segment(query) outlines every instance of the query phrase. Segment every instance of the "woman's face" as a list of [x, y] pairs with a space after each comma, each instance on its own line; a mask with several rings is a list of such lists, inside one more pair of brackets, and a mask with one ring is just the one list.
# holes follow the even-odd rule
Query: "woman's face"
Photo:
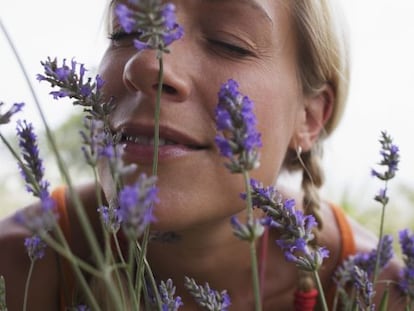
[[[175, 0], [178, 21], [184, 28], [185, 36], [168, 47], [171, 52], [163, 55], [164, 67], [164, 85], [161, 99], [160, 130], [161, 145], [159, 151], [158, 180], [160, 202], [154, 211], [157, 221], [153, 226], [159, 230], [178, 230], [217, 221], [240, 211], [245, 206], [239, 195], [244, 189], [242, 177], [228, 172], [224, 165], [225, 159], [220, 156], [214, 142], [216, 133], [214, 111], [220, 86], [230, 78], [237, 80], [242, 93], [254, 100], [259, 131], [262, 135], [261, 164], [259, 168], [251, 172], [251, 176], [268, 185], [274, 182], [281, 167], [286, 151], [303, 116], [303, 105], [297, 79], [295, 40], [291, 17], [282, 1], [266, 0]], [[105, 82], [105, 94], [115, 97], [116, 107], [111, 117], [111, 126], [114, 131], [123, 133], [134, 141], [123, 141], [126, 145], [124, 159], [128, 163], [136, 163], [140, 170], [151, 174], [153, 150], [151, 139], [153, 135], [154, 113], [158, 76], [158, 64], [155, 51], [147, 50], [139, 52], [133, 47], [130, 35], [111, 42], [101, 62], [99, 70]], [[101, 172], [102, 184], [106, 193], [110, 196], [107, 168], [102, 167]], [[112, 13], [113, 33], [122, 30]], [[130, 175], [128, 183], [134, 179]]]

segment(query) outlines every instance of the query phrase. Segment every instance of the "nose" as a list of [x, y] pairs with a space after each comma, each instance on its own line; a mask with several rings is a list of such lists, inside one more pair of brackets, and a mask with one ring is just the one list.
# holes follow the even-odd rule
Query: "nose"
[[[157, 51], [151, 50], [144, 50], [135, 53], [127, 62], [124, 67], [123, 78], [124, 83], [129, 91], [134, 92], [141, 92], [150, 97], [155, 97], [159, 87], [160, 63], [156, 56]], [[189, 79], [185, 76], [184, 69], [178, 62], [179, 55], [163, 54], [162, 69], [163, 77], [161, 89], [161, 97], [171, 102], [182, 102], [188, 98], [191, 89]]]

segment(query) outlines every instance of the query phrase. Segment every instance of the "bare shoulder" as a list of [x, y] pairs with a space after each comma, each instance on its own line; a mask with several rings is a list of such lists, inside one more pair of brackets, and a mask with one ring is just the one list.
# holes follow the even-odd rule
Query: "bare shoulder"
[[[19, 225], [14, 221], [13, 216], [11, 216], [0, 220], [0, 274], [4, 277], [6, 284], [6, 302], [9, 310], [21, 310], [23, 302], [24, 290], [29, 270], [31, 264], [24, 245], [24, 240], [31, 235], [26, 229]], [[47, 250], [44, 258], [36, 261], [34, 265], [29, 291], [28, 304], [31, 310], [57, 310], [58, 298], [58, 277], [56, 255], [51, 250]], [[36, 209], [35, 205], [28, 207], [28, 209]]]

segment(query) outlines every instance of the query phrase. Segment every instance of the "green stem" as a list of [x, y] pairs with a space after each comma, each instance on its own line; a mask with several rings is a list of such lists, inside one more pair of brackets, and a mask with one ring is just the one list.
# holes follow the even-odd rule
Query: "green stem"
[[[252, 277], [255, 302], [255, 311], [261, 311], [262, 309], [261, 300], [260, 285], [257, 259], [256, 250], [255, 239], [251, 239], [250, 244], [250, 253], [251, 261]], [[254, 222], [253, 209], [251, 193], [250, 180], [249, 173], [245, 170], [243, 170], [243, 174], [246, 191], [246, 201], [247, 209], [248, 223], [253, 224]]]
[[53, 249], [58, 253], [69, 261], [72, 265], [73, 270], [81, 288], [92, 310], [99, 310], [99, 307], [95, 297], [93, 295], [84, 276], [79, 268], [82, 267], [86, 271], [92, 275], [98, 276], [98, 272], [78, 258], [75, 257], [68, 247], [66, 241], [63, 237], [63, 234], [58, 226], [55, 230], [58, 238], [64, 246], [62, 246], [51, 238], [48, 234], [41, 234], [40, 237]]
[[32, 275], [34, 266], [35, 260], [31, 259], [31, 261], [30, 265], [29, 270], [26, 281], [25, 286], [24, 298], [23, 303], [23, 311], [26, 311], [27, 309], [27, 301], [29, 288]]
[[[376, 282], [379, 275], [380, 265], [380, 260], [382, 244], [382, 240], [384, 232], [385, 213], [386, 209], [386, 203], [382, 203], [381, 216], [379, 233], [376, 258], [375, 264], [375, 268], [373, 278], [373, 284], [375, 285]], [[385, 181], [385, 187], [384, 191], [388, 190], [387, 189], [388, 181]]]
[[[159, 58], [158, 86], [157, 89], [155, 108], [154, 115], [154, 151], [153, 158], [152, 175], [157, 177], [158, 169], [158, 161], [159, 139], [159, 133], [160, 111], [160, 106], [161, 98], [163, 87], [163, 60], [162, 55]], [[138, 295], [141, 291], [141, 282], [143, 278], [144, 273], [143, 269], [144, 263], [144, 259], [146, 256], [147, 248], [149, 240], [150, 229], [150, 225], [148, 225], [145, 230], [143, 235], [142, 244], [142, 250], [140, 254], [137, 270], [139, 279], [137, 290], [138, 290]], [[153, 205], [149, 208], [153, 209]], [[157, 287], [153, 290], [157, 291]]]
[[[99, 268], [104, 271], [105, 267], [104, 256], [101, 251], [96, 237], [78, 194], [77, 194], [73, 185], [67, 169], [60, 154], [55, 140], [50, 129], [34, 89], [22, 60], [7, 31], [0, 19], [0, 26], [18, 63], [24, 77], [28, 86], [45, 129], [46, 135], [56, 159], [59, 170], [63, 176], [67, 184], [70, 198], [80, 222], [82, 230], [84, 231], [87, 241], [91, 249]], [[114, 296], [114, 288], [110, 279], [105, 273], [104, 280], [109, 289], [111, 296]], [[77, 270], [77, 266], [75, 265], [75, 271]], [[118, 308], [120, 307], [118, 303]]]
[[338, 287], [336, 291], [335, 290], [335, 295], [334, 297], [332, 310], [335, 311], [337, 310], [339, 296], [339, 292]]
[[319, 293], [319, 297], [322, 305], [322, 310], [325, 311], [329, 311], [326, 300], [323, 288], [319, 275], [317, 271], [313, 271], [315, 281], [316, 281], [317, 288]]
[[[144, 265], [147, 276], [148, 274], [150, 284], [153, 290], [154, 295], [158, 310], [161, 311], [162, 311], [162, 305], [161, 298], [159, 294], [158, 287], [155, 280], [154, 275], [150, 266], [145, 257], [144, 259]], [[142, 251], [140, 246], [138, 242], [136, 242], [136, 246], [139, 253]]]
[[73, 186], [68, 172], [64, 164], [53, 136], [48, 124], [33, 86], [29, 78], [28, 74], [19, 54], [13, 42], [6, 29], [0, 19], [0, 26], [15, 57], [18, 63], [26, 82], [27, 86], [28, 86], [45, 129], [46, 135], [56, 158], [59, 169], [68, 185], [70, 198], [74, 204], [75, 210], [80, 221], [81, 226], [85, 233], [87, 241], [92, 249], [92, 252], [95, 256], [99, 267], [103, 267], [103, 256], [101, 253], [98, 243], [84, 209], [82, 203]]
[[[125, 261], [118, 239], [115, 232], [114, 234], [113, 232], [113, 238], [115, 245], [116, 251], [120, 261], [121, 261], [122, 266], [128, 269], [128, 266]], [[133, 310], [139, 310], [139, 306], [132, 283], [132, 279], [131, 278], [132, 274], [128, 273], [126, 273], [128, 280], [128, 286], [131, 297], [132, 297], [135, 309]], [[118, 283], [122, 285], [122, 282], [119, 274], [117, 269], [117, 275]], [[125, 299], [123, 295], [123, 299], [125, 302]]]

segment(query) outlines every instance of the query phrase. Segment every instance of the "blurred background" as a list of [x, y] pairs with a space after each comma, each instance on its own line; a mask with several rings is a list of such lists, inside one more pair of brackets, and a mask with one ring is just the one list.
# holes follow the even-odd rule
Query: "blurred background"
[[[323, 162], [327, 182], [323, 190], [323, 197], [340, 204], [368, 227], [376, 228], [379, 216], [379, 204], [373, 201], [374, 196], [382, 185], [370, 176], [370, 171], [380, 159], [378, 141], [381, 131], [387, 130], [401, 149], [401, 164], [397, 177], [390, 184], [391, 201], [387, 218], [388, 230], [405, 227], [413, 227], [414, 211], [414, 153], [413, 132], [414, 94], [413, 90], [414, 74], [414, 0], [340, 0], [349, 24], [351, 41], [352, 66], [351, 87], [347, 110], [339, 127], [326, 143]], [[82, 181], [90, 178], [82, 163], [79, 149], [78, 128], [81, 121], [77, 115], [81, 111], [67, 102], [56, 102], [48, 95], [49, 89], [45, 84], [39, 84], [34, 76], [41, 71], [40, 61], [50, 56], [71, 59], [74, 55], [76, 60], [86, 64], [92, 75], [106, 46], [104, 0], [49, 0], [31, 1], [0, 1], [0, 18], [13, 40], [19, 52], [46, 114], [47, 120], [55, 132], [62, 149], [63, 155], [76, 178]], [[5, 102], [7, 107], [14, 102], [26, 102], [25, 113], [18, 117], [31, 119], [41, 138], [43, 128], [26, 83], [4, 35], [0, 32], [0, 101]], [[17, 171], [17, 166], [5, 148], [0, 148], [0, 218], [33, 200], [25, 191]], [[46, 175], [53, 185], [58, 185], [61, 180], [46, 142], [41, 140], [41, 155], [46, 158]], [[14, 122], [0, 129], [4, 135], [14, 139]]]

